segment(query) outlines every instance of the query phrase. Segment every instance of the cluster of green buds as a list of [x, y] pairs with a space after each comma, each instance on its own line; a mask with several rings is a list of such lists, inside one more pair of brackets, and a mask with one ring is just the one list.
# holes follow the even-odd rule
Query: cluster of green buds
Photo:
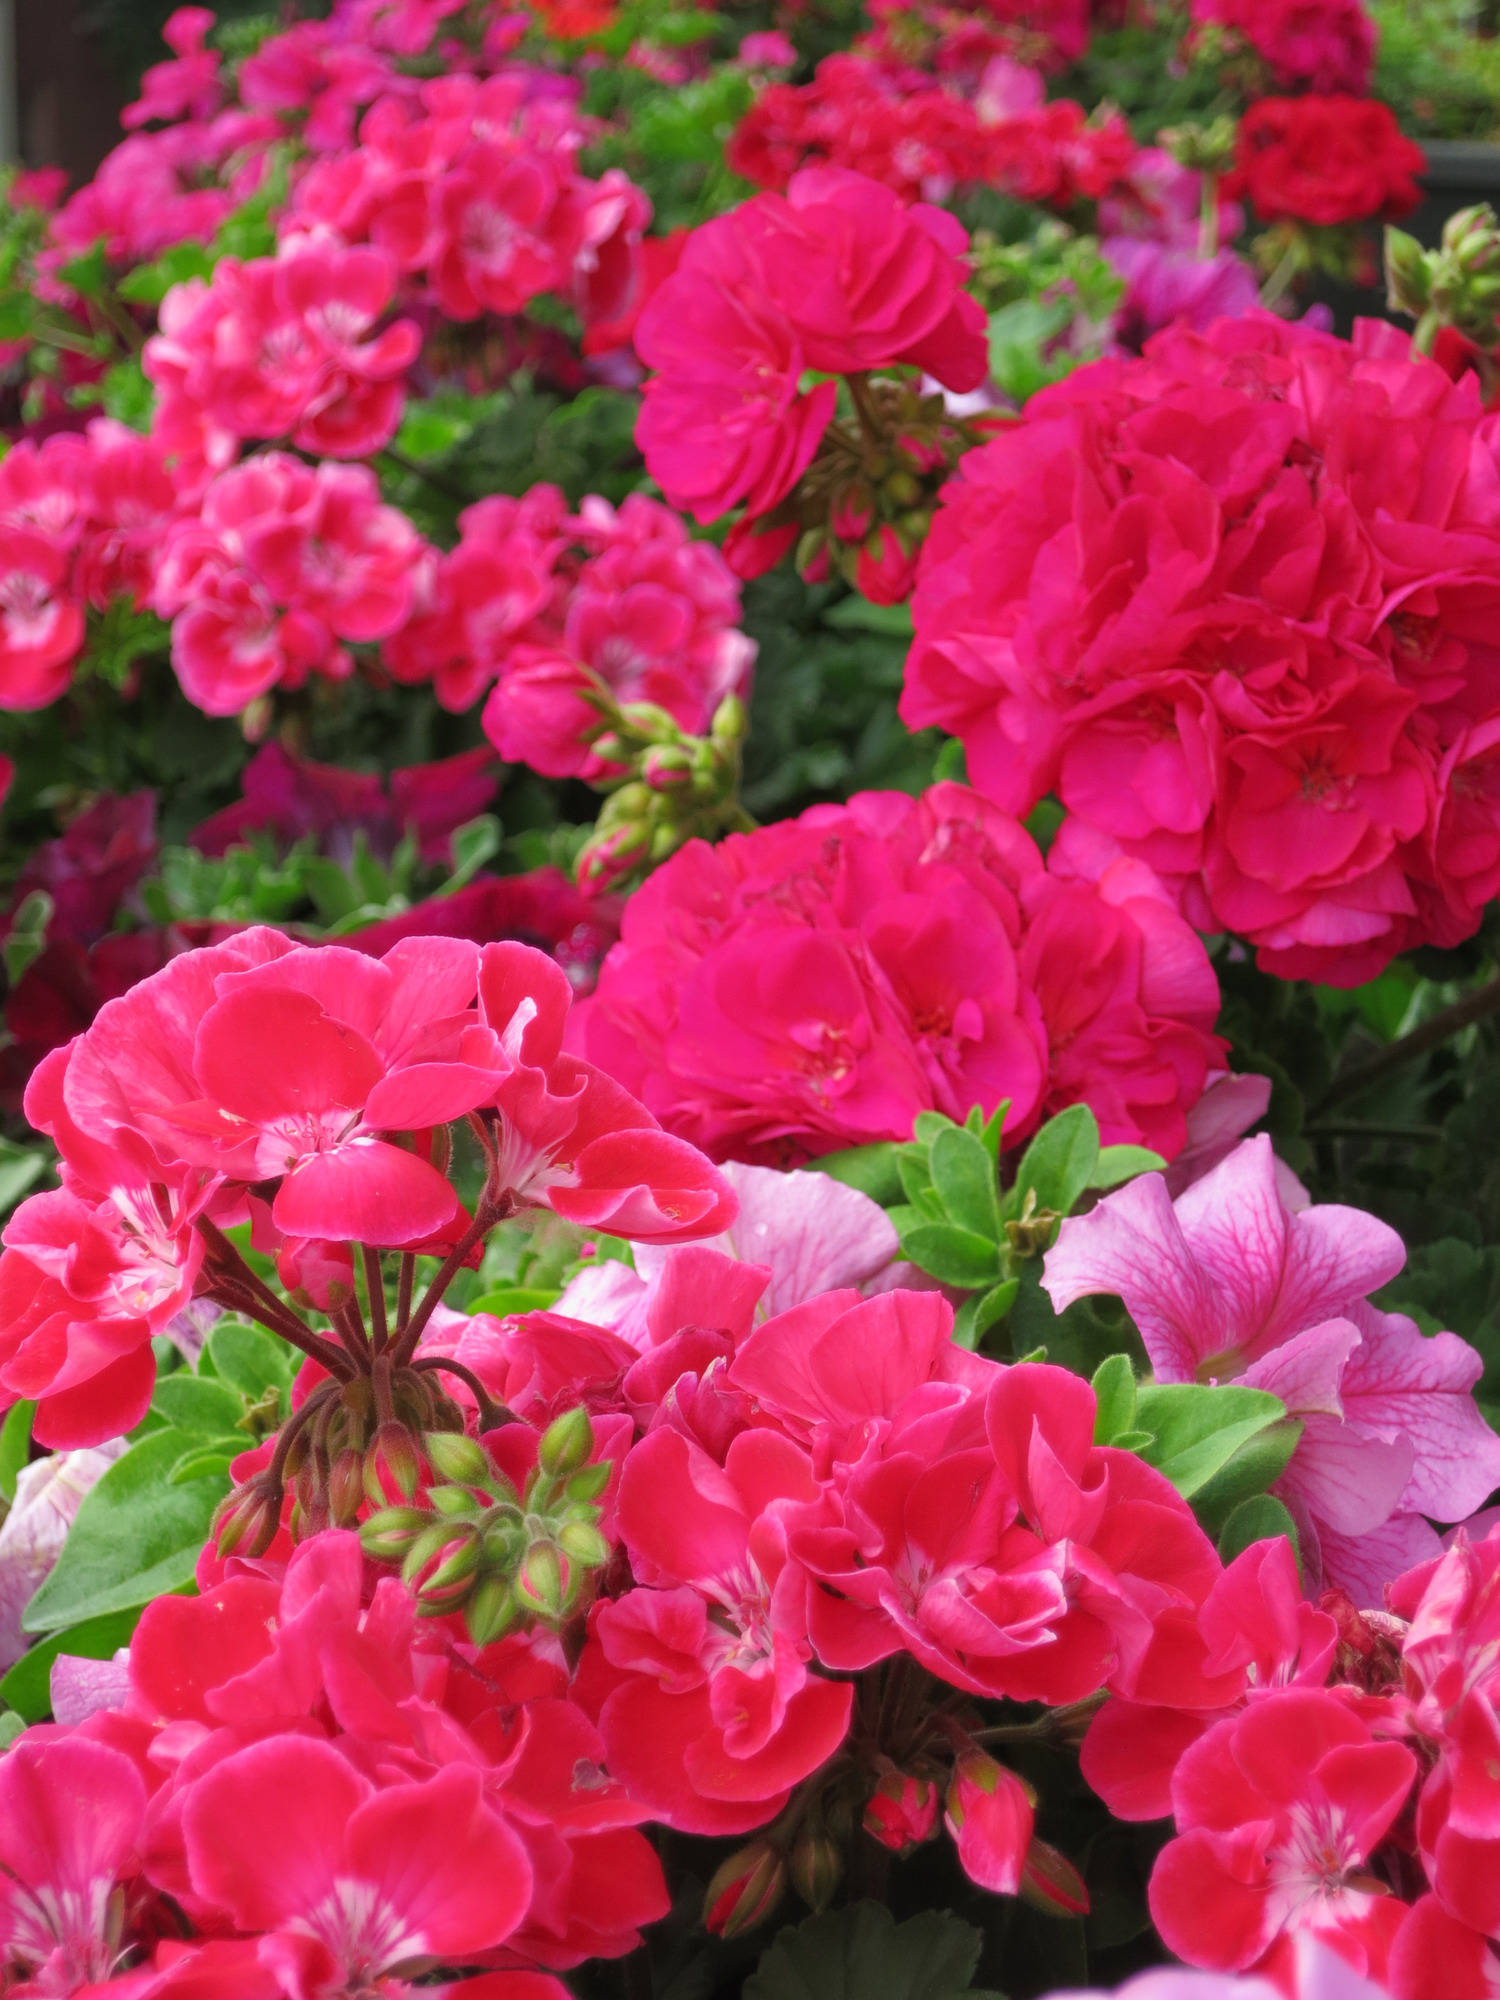
[[911, 593], [917, 556], [929, 529], [938, 494], [960, 456], [986, 434], [975, 421], [955, 416], [942, 392], [922, 393], [915, 379], [854, 374], [840, 379], [840, 412], [826, 430], [814, 460], [793, 492], [756, 527], [761, 534], [794, 533], [794, 562], [808, 582], [822, 582], [835, 573], [872, 602], [899, 603]]
[[536, 1465], [520, 1490], [497, 1468], [480, 1442], [461, 1432], [436, 1432], [423, 1438], [423, 1450], [436, 1482], [420, 1490], [417, 1476], [402, 1481], [404, 1500], [373, 1512], [360, 1527], [361, 1544], [371, 1558], [400, 1565], [401, 1579], [413, 1590], [420, 1614], [437, 1617], [462, 1610], [472, 1641], [483, 1646], [526, 1624], [560, 1626], [586, 1605], [594, 1574], [610, 1559], [611, 1545], [599, 1527], [599, 1501], [611, 1474], [610, 1462], [590, 1462], [595, 1440], [587, 1412], [579, 1406], [557, 1418], [540, 1437]]
[[1450, 327], [1487, 355], [1500, 346], [1500, 219], [1487, 203], [1456, 212], [1445, 224], [1439, 246], [1429, 251], [1407, 233], [1388, 227], [1385, 236], [1385, 267], [1389, 308], [1408, 314], [1417, 321], [1413, 342], [1420, 351], [1430, 353], [1442, 328]]
[[603, 717], [604, 729], [590, 746], [611, 772], [592, 781], [609, 795], [575, 865], [579, 885], [592, 893], [627, 887], [694, 837], [712, 838], [727, 831], [746, 831], [753, 825], [738, 801], [741, 755], [748, 719], [743, 701], [728, 694], [715, 710], [707, 736], [695, 736], [684, 730], [665, 709], [647, 702], [619, 703], [602, 687], [593, 698]]
[[1192, 121], [1161, 129], [1157, 136], [1158, 142], [1179, 166], [1211, 176], [1223, 175], [1234, 162], [1237, 136], [1237, 120], [1231, 115], [1223, 114], [1206, 121]]

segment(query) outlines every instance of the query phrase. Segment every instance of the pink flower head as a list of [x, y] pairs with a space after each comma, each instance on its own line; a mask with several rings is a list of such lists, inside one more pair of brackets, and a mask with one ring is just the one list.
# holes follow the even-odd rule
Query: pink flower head
[[154, 606], [173, 621], [173, 662], [190, 700], [210, 714], [231, 715], [274, 686], [299, 687], [314, 672], [341, 679], [353, 669], [342, 641], [367, 642], [389, 635], [404, 621], [412, 604], [413, 574], [423, 546], [408, 520], [395, 509], [380, 504], [375, 476], [367, 468], [321, 463], [314, 470], [284, 453], [265, 453], [222, 474], [206, 489], [198, 517], [178, 521], [168, 533], [156, 577]]
[[716, 1155], [785, 1164], [850, 1144], [907, 1137], [920, 1110], [937, 1109], [956, 1119], [1008, 1099], [1007, 1136], [1022, 1137], [1045, 1102], [1093, 1101], [1108, 1137], [1178, 1150], [1185, 1136], [1183, 1116], [1220, 1060], [1212, 1033], [1214, 983], [1198, 940], [1138, 877], [1124, 872], [1081, 899], [1050, 876], [1021, 826], [961, 786], [937, 785], [919, 800], [871, 792], [747, 836], [681, 850], [628, 903], [621, 944], [608, 956], [597, 992], [583, 1007], [581, 1045], [669, 1125]]
[[80, 1738], [56, 1737], [20, 1740], [0, 1762], [0, 1949], [5, 1963], [37, 1994], [84, 1992], [113, 1972], [124, 1941], [117, 1885], [138, 1875], [148, 1792], [135, 1763], [118, 1749]]
[[0, 528], [0, 706], [9, 709], [35, 709], [48, 705], [67, 688], [72, 664], [83, 644], [85, 618], [68, 585], [68, 559], [63, 548], [32, 528]]
[[206, 37], [215, 24], [214, 12], [203, 6], [181, 6], [169, 16], [162, 29], [163, 39], [173, 52], [173, 59], [150, 65], [141, 79], [141, 97], [122, 111], [121, 122], [128, 131], [152, 121], [207, 120], [224, 102], [224, 87], [220, 74], [221, 56], [205, 47]]
[[400, 419], [404, 398], [400, 381], [420, 347], [419, 330], [408, 318], [376, 331], [392, 301], [397, 274], [393, 261], [378, 249], [291, 238], [271, 257], [249, 261], [221, 260], [209, 282], [198, 280], [169, 293], [161, 308], [161, 331], [147, 344], [142, 363], [165, 397], [160, 422], [166, 434], [190, 420], [238, 438], [287, 438], [300, 449], [323, 457], [363, 458], [389, 441]]
[[[1198, 929], [1229, 929], [1251, 940], [1270, 971], [1358, 984], [1410, 943], [1470, 935], [1494, 860], [1481, 729], [1492, 717], [1485, 657], [1469, 636], [1500, 519], [1490, 496], [1496, 442], [1477, 400], [1390, 328], [1362, 322], [1352, 343], [1256, 314], [1157, 334], [1139, 360], [1102, 361], [1029, 401], [1024, 416], [964, 460], [924, 544], [902, 715], [913, 726], [942, 725], [963, 737], [974, 782], [1014, 812], [1054, 789], [1069, 811], [1050, 866], [1094, 880], [1122, 853], [1147, 860]], [[1416, 476], [1426, 452], [1443, 453], [1456, 481], [1439, 494]], [[1446, 801], [1447, 773], [1471, 755], [1460, 822]]]
[[731, 1442], [723, 1469], [680, 1433], [664, 1427], [645, 1438], [628, 1456], [619, 1494], [620, 1529], [642, 1588], [598, 1609], [595, 1631], [604, 1656], [620, 1680], [600, 1712], [612, 1770], [667, 1823], [697, 1832], [738, 1832], [774, 1818], [792, 1787], [836, 1751], [848, 1727], [853, 1689], [810, 1674], [800, 1572], [787, 1568], [783, 1511], [815, 1501], [818, 1487], [804, 1452], [770, 1430], [750, 1430]]
[[917, 366], [955, 389], [975, 388], [986, 370], [981, 312], [962, 288], [965, 231], [941, 210], [907, 206], [879, 184], [853, 172], [818, 168], [794, 176], [785, 195], [762, 195], [693, 232], [675, 272], [652, 298], [636, 325], [636, 349], [650, 370], [637, 436], [650, 470], [672, 502], [708, 522], [742, 501], [749, 520], [766, 513], [789, 493], [811, 461], [835, 407], [832, 384], [802, 390], [804, 371], [852, 372], [895, 363]]
[[333, 1746], [303, 1737], [273, 1736], [217, 1763], [191, 1786], [183, 1812], [183, 1839], [194, 1891], [239, 1928], [266, 1934], [261, 1952], [298, 1995], [374, 1987], [384, 1976], [432, 1959], [464, 1961], [499, 1944], [517, 1927], [530, 1898], [531, 1874], [523, 1844], [484, 1800], [480, 1772], [455, 1764], [422, 1781], [375, 1788]]
[[1484, 1501], [1500, 1474], [1500, 1453], [1471, 1398], [1480, 1360], [1456, 1335], [1422, 1336], [1408, 1319], [1372, 1310], [1364, 1297], [1394, 1276], [1405, 1260], [1400, 1238], [1370, 1215], [1332, 1205], [1290, 1207], [1280, 1188], [1269, 1138], [1250, 1139], [1173, 1202], [1160, 1175], [1142, 1176], [1083, 1216], [1066, 1220], [1047, 1259], [1043, 1283], [1058, 1310], [1090, 1292], [1114, 1291], [1123, 1299], [1139, 1327], [1158, 1380], [1241, 1380], [1276, 1393], [1305, 1427], [1283, 1484], [1288, 1500], [1328, 1537], [1323, 1557], [1330, 1579], [1369, 1589], [1369, 1573], [1348, 1541], [1372, 1534], [1396, 1516], [1424, 1514], [1460, 1519]]
[[562, 1051], [565, 1023], [572, 996], [567, 976], [551, 958], [524, 945], [504, 943], [484, 947], [479, 966], [479, 1012], [505, 1056], [508, 1070], [492, 1099], [502, 1117], [500, 1180], [517, 1198], [544, 1206], [578, 1224], [648, 1242], [711, 1235], [734, 1219], [735, 1198], [723, 1179], [693, 1146], [661, 1130], [647, 1110], [602, 1072]]
[[1185, 1754], [1172, 1780], [1172, 1800], [1178, 1831], [1159, 1857], [1150, 1884], [1151, 1915], [1168, 1947], [1191, 1963], [1230, 1971], [1254, 1966], [1283, 1932], [1305, 1930], [1349, 1940], [1379, 1963], [1403, 1908], [1370, 1881], [1364, 1866], [1403, 1808], [1417, 1772], [1416, 1759], [1403, 1744], [1379, 1741], [1351, 1708], [1329, 1692], [1290, 1690], [1272, 1695], [1214, 1728]]

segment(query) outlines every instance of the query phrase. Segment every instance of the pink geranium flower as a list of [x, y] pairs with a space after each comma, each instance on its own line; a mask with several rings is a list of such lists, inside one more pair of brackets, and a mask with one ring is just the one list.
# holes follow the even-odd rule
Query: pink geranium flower
[[1287, 1202], [1268, 1138], [1249, 1140], [1173, 1202], [1160, 1175], [1143, 1175], [1083, 1216], [1066, 1220], [1046, 1261], [1044, 1284], [1058, 1310], [1090, 1292], [1116, 1292], [1136, 1320], [1159, 1381], [1244, 1381], [1280, 1396], [1305, 1429], [1279, 1489], [1312, 1532], [1327, 1577], [1378, 1603], [1379, 1586], [1432, 1546], [1420, 1516], [1459, 1520], [1481, 1505], [1500, 1478], [1500, 1447], [1472, 1400], [1481, 1358], [1453, 1333], [1424, 1337], [1409, 1319], [1373, 1309], [1364, 1296], [1396, 1276], [1405, 1259], [1400, 1239], [1376, 1218], [1348, 1208]]

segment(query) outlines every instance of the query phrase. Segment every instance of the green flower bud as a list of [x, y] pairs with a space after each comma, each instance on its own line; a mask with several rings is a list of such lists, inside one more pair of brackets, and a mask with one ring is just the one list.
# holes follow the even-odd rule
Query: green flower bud
[[611, 1543], [596, 1526], [581, 1520], [564, 1522], [557, 1535], [557, 1545], [570, 1560], [586, 1569], [598, 1568], [608, 1561], [611, 1553]]
[[482, 1646], [491, 1644], [502, 1637], [518, 1623], [522, 1615], [513, 1586], [507, 1577], [485, 1576], [477, 1583], [466, 1602], [465, 1621], [474, 1644]]
[[568, 1597], [568, 1580], [558, 1550], [548, 1542], [531, 1545], [515, 1579], [515, 1594], [522, 1608], [548, 1620], [557, 1620], [563, 1615]]
[[475, 1440], [462, 1433], [438, 1431], [426, 1434], [423, 1440], [424, 1449], [433, 1468], [445, 1480], [467, 1486], [484, 1486], [492, 1470], [491, 1462], [483, 1447]]
[[546, 1474], [556, 1477], [567, 1477], [576, 1473], [590, 1461], [594, 1445], [592, 1426], [587, 1410], [580, 1405], [562, 1414], [551, 1423], [541, 1437], [538, 1448], [538, 1466]]

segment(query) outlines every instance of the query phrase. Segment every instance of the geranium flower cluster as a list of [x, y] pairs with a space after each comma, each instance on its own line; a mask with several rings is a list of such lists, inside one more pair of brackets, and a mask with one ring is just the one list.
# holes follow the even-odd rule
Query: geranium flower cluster
[[[180, 1909], [191, 1935], [124, 1977], [120, 1993], [169, 1993], [219, 1974], [240, 1999], [370, 1986], [398, 1996], [417, 1970], [570, 1965], [630, 1950], [669, 1901], [642, 1819], [698, 1834], [765, 1833], [722, 1867], [706, 1899], [709, 1927], [735, 1932], [775, 1902], [807, 1841], [840, 1810], [896, 1851], [933, 1836], [941, 1812], [966, 1870], [996, 1894], [1028, 1890], [1074, 1913], [1088, 1901], [1076, 1869], [1036, 1833], [1039, 1801], [974, 1739], [989, 1699], [1092, 1704], [1098, 1689], [1150, 1700], [1158, 1630], [1191, 1626], [1222, 1574], [1212, 1548], [1169, 1483], [1128, 1452], [1093, 1444], [1094, 1393], [1060, 1369], [987, 1362], [952, 1345], [950, 1308], [935, 1292], [878, 1291], [895, 1236], [871, 1203], [818, 1177], [776, 1175], [739, 1170], [757, 1264], [712, 1245], [652, 1257], [649, 1275], [590, 1273], [550, 1312], [508, 1319], [435, 1312], [420, 1356], [455, 1370], [475, 1424], [503, 1396], [504, 1428], [429, 1436], [434, 1505], [379, 1507], [356, 1535], [333, 1530], [202, 1560], [199, 1599], [166, 1598], [147, 1611], [120, 1669], [56, 1676], [59, 1725], [24, 1736], [0, 1775], [28, 1810], [7, 1813], [4, 1863], [21, 1886], [0, 1915], [5, 1963], [103, 1979], [154, 1945], [162, 1896]], [[506, 1479], [599, 1495], [615, 1560], [592, 1566], [592, 1605], [566, 1573], [584, 1543], [577, 1533], [517, 1577], [523, 1604], [547, 1599], [572, 1621], [563, 1644], [544, 1619], [475, 1641], [445, 1611], [467, 1584], [451, 1546], [437, 1568], [407, 1560], [418, 1597], [374, 1565], [424, 1521], [446, 1545], [473, 1534], [466, 1507]], [[474, 2000], [529, 2000], [554, 1988], [480, 1983]], [[296, 1841], [271, 1835], [296, 1797]], [[76, 1837], [79, 1800], [89, 1800], [91, 1839]]]
[[1407, 214], [1422, 198], [1418, 181], [1426, 162], [1421, 147], [1403, 135], [1390, 107], [1376, 100], [1343, 95], [1262, 98], [1248, 107], [1238, 123], [1234, 166], [1225, 178], [1225, 193], [1246, 198], [1259, 218], [1268, 222], [1291, 220], [1326, 227], [1378, 217], [1389, 220]]
[[[566, 974], [546, 955], [516, 943], [479, 947], [457, 938], [406, 938], [378, 960], [342, 947], [301, 948], [277, 931], [250, 929], [219, 945], [185, 954], [101, 1009], [88, 1031], [41, 1062], [26, 1093], [27, 1117], [58, 1146], [63, 1186], [25, 1200], [6, 1225], [0, 1268], [0, 1389], [37, 1400], [36, 1436], [63, 1449], [128, 1431], [146, 1411], [156, 1373], [151, 1341], [195, 1295], [263, 1317], [330, 1373], [324, 1397], [373, 1366], [371, 1340], [346, 1324], [336, 1340], [314, 1332], [253, 1277], [222, 1229], [249, 1220], [290, 1288], [335, 1314], [353, 1300], [353, 1252], [378, 1265], [380, 1250], [448, 1252], [448, 1276], [394, 1339], [412, 1350], [447, 1280], [500, 1217], [530, 1205], [641, 1240], [712, 1233], [732, 1215], [733, 1200], [717, 1172], [608, 1078], [559, 1049], [571, 994]], [[471, 1216], [446, 1172], [453, 1121], [466, 1119], [487, 1163], [484, 1190]]]
[[643, 495], [630, 495], [618, 510], [598, 496], [586, 496], [575, 513], [557, 487], [539, 484], [518, 500], [496, 495], [465, 510], [459, 519], [460, 540], [423, 578], [416, 614], [385, 650], [386, 664], [401, 681], [431, 681], [440, 704], [466, 710], [498, 678], [484, 712], [484, 729], [502, 756], [552, 776], [597, 777], [609, 764], [591, 748], [607, 724], [599, 695], [620, 704], [650, 702], [691, 733], [703, 733], [725, 695], [748, 695], [755, 643], [738, 630], [740, 586], [716, 548], [691, 538], [678, 514]]
[[[635, 347], [649, 369], [636, 435], [649, 471], [671, 503], [706, 523], [742, 506], [725, 545], [726, 558], [743, 576], [769, 569], [810, 529], [826, 562], [825, 544], [845, 544], [861, 553], [859, 588], [887, 602], [909, 589], [926, 475], [943, 464], [956, 439], [940, 405], [928, 408], [908, 384], [878, 372], [906, 368], [960, 392], [978, 387], [987, 373], [984, 316], [963, 285], [967, 233], [946, 211], [904, 204], [892, 192], [860, 174], [824, 166], [797, 173], [783, 195], [763, 194], [692, 232], [673, 274], [654, 293], [635, 326]], [[857, 379], [858, 439], [835, 419], [839, 390], [831, 379], [805, 385], [807, 373]], [[887, 397], [871, 393], [872, 371]]]
[[233, 715], [274, 688], [298, 689], [314, 674], [342, 680], [355, 670], [349, 645], [386, 639], [405, 623], [413, 607], [417, 568], [432, 553], [404, 514], [381, 501], [377, 479], [369, 467], [322, 461], [313, 466], [286, 452], [264, 452], [211, 478], [195, 511], [174, 521], [158, 553], [151, 605], [171, 623], [171, 660], [188, 698], [208, 715]]
[[1159, 1382], [1240, 1381], [1276, 1394], [1303, 1429], [1287, 1469], [1273, 1489], [1293, 1513], [1308, 1579], [1340, 1588], [1362, 1607], [1380, 1607], [1384, 1587], [1409, 1566], [1441, 1553], [1429, 1520], [1464, 1521], [1500, 1486], [1500, 1443], [1472, 1399], [1482, 1371], [1481, 1355], [1451, 1331], [1425, 1336], [1408, 1316], [1376, 1309], [1367, 1297], [1397, 1275], [1406, 1260], [1401, 1238], [1375, 1217], [1337, 1204], [1308, 1205], [1305, 1194], [1273, 1157], [1268, 1137], [1247, 1141], [1173, 1201], [1161, 1174], [1144, 1174], [1084, 1215], [1067, 1219], [1047, 1256], [1043, 1283], [1058, 1310], [1091, 1293], [1111, 1292], [1125, 1300]]
[[45, 707], [65, 691], [84, 641], [88, 612], [105, 612], [117, 599], [139, 609], [147, 600], [161, 537], [179, 510], [177, 490], [157, 445], [116, 421], [95, 419], [84, 434], [58, 433], [37, 444], [23, 439], [0, 460], [0, 708], [16, 710]]
[[1022, 418], [964, 461], [924, 549], [902, 714], [912, 727], [938, 723], [963, 737], [974, 782], [1009, 810], [1023, 812], [1054, 788], [1070, 812], [1048, 867], [1093, 875], [1122, 852], [1148, 859], [1199, 930], [1229, 930], [1254, 941], [1268, 970], [1354, 985], [1418, 941], [1451, 944], [1471, 934], [1500, 882], [1500, 830], [1490, 773], [1500, 714], [1487, 663], [1500, 518], [1493, 496], [1498, 439], [1472, 382], [1456, 386], [1391, 327], [1362, 323], [1352, 344], [1261, 314], [1156, 336], [1140, 360], [1099, 362], [1033, 399]]
[[366, 457], [388, 443], [400, 421], [405, 401], [402, 379], [422, 346], [416, 322], [403, 318], [379, 329], [396, 291], [397, 267], [383, 252], [291, 237], [272, 258], [220, 260], [210, 281], [197, 280], [172, 288], [161, 304], [158, 333], [146, 343], [142, 366], [158, 392], [152, 430], [185, 484], [200, 466], [205, 474], [231, 465], [246, 439], [283, 439], [308, 454], [341, 459]]
[[1136, 1820], [1172, 1815], [1176, 1830], [1155, 1863], [1150, 1886], [1151, 1917], [1170, 1950], [1194, 1965], [1230, 1970], [1257, 1967], [1281, 1983], [1291, 1974], [1300, 1934], [1311, 1933], [1398, 2000], [1483, 2000], [1500, 1972], [1492, 1750], [1498, 1721], [1494, 1652], [1500, 1531], [1474, 1541], [1465, 1535], [1389, 1587], [1389, 1610], [1362, 1616], [1335, 1593], [1318, 1610], [1300, 1600], [1294, 1560], [1286, 1542], [1257, 1544], [1232, 1564], [1182, 1631], [1175, 1689], [1159, 1703], [1107, 1700], [1083, 1741], [1083, 1771], [1118, 1818]]
[[[104, 1993], [122, 2000], [213, 1994], [229, 2000], [288, 2000], [288, 1995], [439, 1992], [476, 2000], [566, 2000], [566, 1985], [538, 1969], [624, 1954], [669, 1906], [659, 1861], [637, 1826], [646, 1813], [604, 1769], [600, 1735], [569, 1695], [567, 1666], [555, 1641], [466, 1648], [418, 1609], [396, 1578], [371, 1575], [353, 1533], [325, 1532], [276, 1566], [236, 1563], [197, 1598], [164, 1597], [145, 1611], [124, 1667], [73, 1694], [73, 1725], [28, 1733], [0, 1766], [0, 1859], [8, 1884], [0, 1925], [0, 1963], [19, 1990]], [[476, 1975], [434, 1988], [422, 1976], [434, 1968]]]
[[799, 168], [825, 163], [858, 171], [909, 200], [945, 200], [958, 189], [987, 184], [1021, 199], [1063, 207], [1104, 196], [1126, 175], [1137, 148], [1128, 128], [1118, 113], [1091, 120], [1078, 104], [1064, 99], [1043, 103], [1041, 80], [998, 113], [910, 68], [846, 52], [824, 58], [810, 84], [773, 83], [761, 92], [737, 128], [725, 156], [733, 169], [762, 188], [784, 190]]
[[789, 1164], [850, 1145], [909, 1137], [917, 1113], [934, 1108], [960, 1121], [976, 1102], [989, 1114], [1006, 1100], [1008, 1139], [1073, 1101], [1091, 1104], [1107, 1142], [1143, 1142], [1170, 1158], [1184, 1146], [1187, 1114], [1223, 1063], [1223, 1045], [1213, 1033], [1218, 987], [1201, 946], [1145, 868], [1123, 861], [1092, 883], [1059, 878], [1015, 819], [964, 787], [941, 783], [920, 797], [870, 792], [712, 847], [694, 842], [656, 871], [626, 905], [621, 942], [607, 955], [596, 991], [576, 1012], [578, 1046], [648, 1104], [665, 1125], [717, 1156]]
[[1028, 4], [1028, 0], [871, 0], [869, 11], [874, 26], [867, 45], [878, 54], [900, 61], [928, 63], [939, 72], [974, 79], [996, 59], [1022, 62], [1049, 69], [1060, 68], [1082, 56], [1089, 46], [1092, 0], [1043, 0], [1043, 4]]
[[452, 321], [469, 322], [483, 313], [515, 314], [543, 292], [574, 300], [585, 320], [615, 317], [634, 288], [639, 239], [651, 217], [647, 197], [616, 169], [596, 181], [580, 173], [576, 159], [587, 132], [568, 96], [539, 88], [528, 71], [519, 70], [481, 80], [463, 74], [423, 83], [416, 97], [384, 97], [361, 121], [358, 146], [315, 163], [298, 184], [290, 217], [295, 225], [327, 228], [345, 243], [371, 243], [392, 257], [404, 280]]
[[1362, 0], [1191, 0], [1192, 21], [1228, 30], [1261, 59], [1279, 88], [1363, 95], [1368, 89], [1377, 41], [1375, 23]]

